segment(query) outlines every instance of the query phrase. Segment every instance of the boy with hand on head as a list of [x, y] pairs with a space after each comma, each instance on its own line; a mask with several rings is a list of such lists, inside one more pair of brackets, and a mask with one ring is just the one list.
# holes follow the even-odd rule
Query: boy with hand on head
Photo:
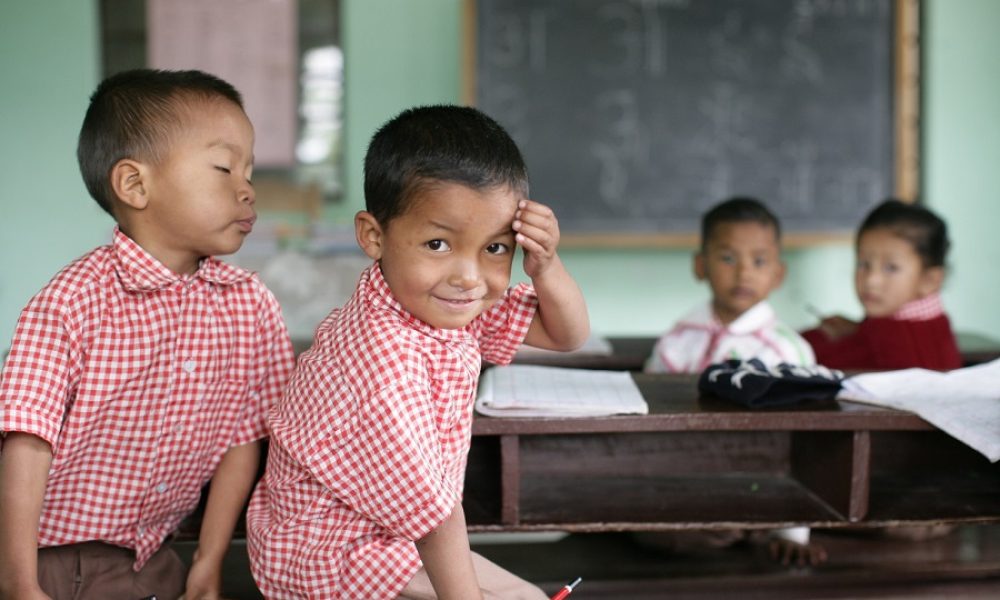
[[779, 321], [767, 300], [769, 294], [780, 286], [785, 274], [785, 266], [781, 258], [780, 226], [776, 217], [759, 201], [749, 198], [732, 198], [717, 205], [703, 215], [701, 227], [701, 248], [694, 256], [694, 272], [697, 279], [709, 283], [713, 297], [707, 305], [696, 308], [659, 339], [646, 364], [645, 372], [701, 373], [708, 365], [730, 359], [759, 359], [767, 365], [786, 363], [809, 366], [815, 363], [812, 349], [795, 331]]
[[[251, 181], [254, 135], [238, 92], [228, 83], [199, 71], [158, 71], [142, 69], [106, 78], [92, 95], [79, 137], [78, 159], [89, 193], [117, 222], [110, 245], [99, 247], [64, 268], [32, 299], [21, 314], [0, 382], [0, 428], [4, 433], [0, 464], [0, 598], [25, 599], [188, 598], [218, 598], [223, 557], [257, 472], [260, 440], [266, 435], [265, 411], [282, 389], [293, 366], [292, 348], [276, 300], [255, 275], [213, 258], [237, 251], [255, 222]], [[190, 573], [165, 541], [196, 506], [208, 480], [212, 482], [197, 551]]]
[[950, 370], [962, 367], [961, 355], [939, 295], [944, 280], [945, 260], [949, 245], [946, 223], [927, 208], [888, 199], [873, 209], [860, 226], [856, 243], [855, 289], [866, 316], [860, 323], [838, 316], [824, 318], [819, 327], [802, 333], [814, 348], [819, 363], [831, 368], [889, 370], [911, 368]]
[[[584, 297], [556, 254], [560, 233], [551, 209], [528, 199], [527, 171], [516, 145], [498, 124], [474, 108], [435, 106], [406, 110], [376, 131], [365, 158], [365, 210], [355, 216], [357, 244], [375, 262], [363, 272], [351, 300], [320, 323], [312, 347], [303, 355], [280, 404], [270, 412], [271, 442], [267, 471], [252, 497], [247, 518], [252, 572], [268, 598], [544, 599], [541, 590], [471, 552], [461, 500], [471, 433], [473, 402], [482, 360], [508, 364], [522, 342], [556, 351], [578, 348], [590, 332]], [[534, 284], [508, 288], [516, 243], [524, 250], [523, 268]]]

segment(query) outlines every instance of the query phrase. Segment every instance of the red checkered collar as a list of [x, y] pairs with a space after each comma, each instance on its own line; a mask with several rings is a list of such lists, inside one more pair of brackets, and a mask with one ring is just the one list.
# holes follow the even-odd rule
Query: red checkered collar
[[374, 308], [384, 308], [396, 314], [410, 327], [418, 332], [436, 339], [444, 341], [464, 340], [468, 338], [472, 324], [466, 326], [460, 329], [440, 329], [432, 326], [414, 316], [405, 309], [394, 296], [383, 276], [378, 261], [366, 269], [362, 275], [362, 285], [368, 292], [366, 296], [367, 302]]
[[923, 298], [906, 303], [891, 317], [897, 320], [925, 321], [939, 317], [944, 314], [943, 305], [939, 293], [933, 293]]
[[227, 264], [212, 257], [207, 257], [201, 260], [197, 271], [192, 275], [177, 275], [160, 262], [137, 243], [115, 226], [113, 233], [112, 252], [116, 261], [116, 268], [123, 286], [133, 291], [151, 291], [161, 289], [180, 281], [188, 281], [194, 277], [217, 285], [229, 285], [249, 279], [253, 274], [249, 271]]

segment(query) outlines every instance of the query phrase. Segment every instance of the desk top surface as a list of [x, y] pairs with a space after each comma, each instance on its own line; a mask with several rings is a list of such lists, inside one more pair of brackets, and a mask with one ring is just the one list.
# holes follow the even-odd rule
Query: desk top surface
[[934, 428], [915, 414], [857, 403], [834, 401], [810, 402], [779, 408], [751, 409], [714, 397], [702, 395], [697, 388], [697, 375], [634, 374], [632, 375], [649, 407], [649, 414], [577, 418], [500, 418], [477, 415], [473, 427], [473, 435], [524, 435], [656, 431], [766, 431], [925, 430]]

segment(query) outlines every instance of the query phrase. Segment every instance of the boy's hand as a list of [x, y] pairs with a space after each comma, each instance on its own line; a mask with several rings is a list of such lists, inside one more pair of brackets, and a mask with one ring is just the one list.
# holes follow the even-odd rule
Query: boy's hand
[[830, 340], [836, 340], [845, 336], [853, 334], [858, 329], [858, 323], [844, 317], [838, 315], [836, 316], [828, 317], [822, 320], [819, 327], [826, 335]]
[[524, 258], [523, 267], [526, 275], [533, 279], [543, 273], [552, 263], [556, 253], [560, 237], [558, 222], [552, 210], [545, 205], [529, 200], [520, 200], [512, 227], [516, 233], [515, 239], [522, 247], [524, 251]]
[[221, 566], [206, 560], [199, 560], [198, 552], [196, 551], [187, 579], [185, 592], [179, 600], [222, 600], [221, 591]]

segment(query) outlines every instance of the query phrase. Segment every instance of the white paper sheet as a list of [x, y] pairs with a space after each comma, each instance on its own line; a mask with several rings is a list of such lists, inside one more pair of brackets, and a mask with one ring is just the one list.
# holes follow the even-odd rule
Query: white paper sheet
[[922, 369], [912, 369], [857, 375], [846, 380], [837, 399], [858, 401], [913, 412], [930, 423], [980, 452], [993, 462], [1000, 460], [1000, 359], [988, 363], [944, 373]]
[[526, 417], [536, 416], [543, 417], [567, 416], [571, 417], [600, 416], [619, 414], [648, 414], [648, 406], [628, 372], [578, 369], [525, 365], [511, 365], [487, 369], [481, 380], [475, 407], [479, 413], [491, 416]]

